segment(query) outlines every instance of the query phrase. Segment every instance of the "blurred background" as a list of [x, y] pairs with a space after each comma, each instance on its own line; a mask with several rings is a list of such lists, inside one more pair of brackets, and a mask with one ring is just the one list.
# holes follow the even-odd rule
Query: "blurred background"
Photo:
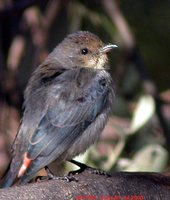
[[[30, 76], [32, 72], [46, 57], [59, 42], [68, 34], [80, 30], [88, 30], [96, 34], [106, 43], [112, 43], [120, 46], [110, 56], [111, 73], [114, 79], [114, 86], [116, 96], [112, 113], [105, 129], [98, 143], [90, 148], [84, 155], [80, 156], [76, 159], [89, 165], [109, 171], [142, 171], [169, 172], [170, 162], [169, 163], [170, 141], [170, 24], [170, 0], [145, 0], [141, 1], [131, 0], [33, 0], [0, 0], [0, 175], [2, 175], [10, 160], [10, 147], [16, 135], [22, 115], [23, 92]], [[61, 170], [57, 169], [55, 163], [51, 167], [59, 174]], [[67, 166], [67, 170], [70, 170], [70, 166]]]

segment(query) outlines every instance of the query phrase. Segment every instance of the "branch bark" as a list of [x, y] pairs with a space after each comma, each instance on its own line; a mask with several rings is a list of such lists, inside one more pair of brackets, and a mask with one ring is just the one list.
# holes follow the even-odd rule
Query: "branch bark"
[[74, 181], [68, 182], [61, 180], [54, 180], [44, 181], [36, 183], [28, 184], [24, 186], [16, 186], [11, 188], [5, 189], [0, 189], [0, 200], [15, 200], [19, 199], [26, 200], [32, 200], [37, 199], [41, 200], [52, 199], [60, 199], [91, 200], [99, 199], [102, 200], [117, 200], [121, 199], [126, 200], [144, 200], [158, 200], [169, 199], [170, 195], [170, 177], [160, 174], [156, 173], [138, 172], [116, 172], [110, 177], [102, 175], [90, 174], [86, 172], [74, 176], [78, 181]]

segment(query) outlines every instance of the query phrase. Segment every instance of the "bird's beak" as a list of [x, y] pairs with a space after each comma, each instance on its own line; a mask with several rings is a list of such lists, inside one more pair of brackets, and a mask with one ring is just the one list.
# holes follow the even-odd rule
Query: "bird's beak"
[[115, 48], [119, 47], [117, 45], [109, 44], [107, 45], [106, 45], [101, 48], [100, 48], [99, 52], [103, 54], [103, 53], [107, 53], [114, 49]]

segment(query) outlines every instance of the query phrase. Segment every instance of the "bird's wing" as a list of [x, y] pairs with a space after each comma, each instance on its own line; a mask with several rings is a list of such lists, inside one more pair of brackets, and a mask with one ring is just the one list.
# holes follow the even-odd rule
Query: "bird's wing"
[[[105, 106], [106, 98], [108, 91], [108, 87], [105, 80], [100, 78], [92, 77], [91, 83], [86, 86], [77, 88], [76, 80], [73, 81], [74, 76], [66, 79], [65, 78], [56, 83], [52, 89], [48, 101], [49, 103], [48, 108], [45, 114], [42, 118], [36, 130], [29, 139], [28, 156], [31, 159], [35, 159], [39, 155], [43, 156], [48, 155], [55, 150], [57, 155], [61, 155], [83, 132], [95, 119], [101, 112]], [[68, 80], [64, 83], [63, 80]]]

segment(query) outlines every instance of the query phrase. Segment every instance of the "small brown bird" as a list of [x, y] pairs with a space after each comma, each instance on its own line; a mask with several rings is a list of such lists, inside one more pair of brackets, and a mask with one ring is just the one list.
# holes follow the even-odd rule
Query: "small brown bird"
[[77, 155], [84, 152], [87, 148], [97, 140], [105, 125], [111, 108], [114, 96], [112, 82], [112, 78], [106, 70], [107, 56], [106, 54], [117, 46], [110, 44], [106, 45], [95, 35], [87, 31], [80, 31], [69, 35], [59, 44], [47, 58], [35, 71], [30, 79], [25, 91], [24, 112], [22, 122], [12, 148], [12, 159], [7, 173], [0, 187], [9, 187], [17, 181], [17, 184], [24, 184], [30, 181], [38, 171], [56, 159], [58, 164], [64, 161], [68, 161]]

